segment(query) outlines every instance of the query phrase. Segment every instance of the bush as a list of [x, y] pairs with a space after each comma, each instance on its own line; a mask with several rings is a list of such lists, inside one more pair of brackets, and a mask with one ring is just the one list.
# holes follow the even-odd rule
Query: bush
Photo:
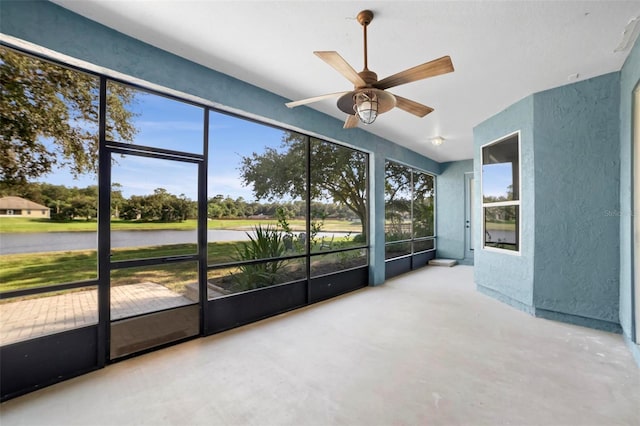
[[244, 265], [239, 266], [240, 272], [232, 275], [233, 283], [232, 291], [244, 291], [269, 286], [275, 284], [279, 273], [286, 265], [287, 261], [280, 258], [285, 255], [286, 251], [283, 234], [276, 227], [258, 225], [253, 228], [254, 235], [247, 233], [250, 242], [243, 242], [240, 246], [236, 246], [236, 253], [235, 260], [240, 261], [256, 260], [270, 258], [278, 258], [275, 260], [258, 264]]
[[366, 239], [366, 235], [362, 234], [356, 234], [353, 238], [353, 242], [358, 243], [364, 244], [367, 242]]

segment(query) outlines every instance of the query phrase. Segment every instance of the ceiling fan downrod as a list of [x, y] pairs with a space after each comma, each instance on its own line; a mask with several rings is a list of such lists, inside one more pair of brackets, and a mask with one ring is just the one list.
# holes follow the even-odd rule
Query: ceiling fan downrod
[[365, 88], [366, 87], [370, 87], [377, 82], [377, 74], [373, 72], [368, 69], [368, 59], [367, 36], [367, 27], [373, 19], [374, 15], [372, 11], [368, 10], [364, 10], [357, 14], [357, 21], [363, 26], [364, 42], [364, 69], [360, 72], [358, 74], [363, 80], [366, 84]]
[[362, 10], [357, 16], [357, 21], [363, 26], [364, 44], [364, 71], [368, 71], [367, 36], [367, 27], [373, 19], [374, 15], [372, 11], [368, 10]]

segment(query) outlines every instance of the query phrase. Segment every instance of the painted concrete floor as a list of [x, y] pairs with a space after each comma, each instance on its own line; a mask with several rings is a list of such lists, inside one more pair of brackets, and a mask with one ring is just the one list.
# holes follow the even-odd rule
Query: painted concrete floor
[[640, 425], [640, 371], [620, 335], [534, 318], [474, 291], [472, 267], [458, 266], [451, 268], [431, 267], [387, 281], [386, 285], [366, 289], [232, 331], [195, 340], [109, 366], [101, 370], [4, 403], [0, 407], [1, 426], [22, 425], [364, 425]]

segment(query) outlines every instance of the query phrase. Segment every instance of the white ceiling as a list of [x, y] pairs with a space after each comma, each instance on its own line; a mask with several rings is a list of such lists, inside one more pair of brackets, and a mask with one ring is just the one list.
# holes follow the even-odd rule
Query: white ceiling
[[[293, 100], [352, 89], [352, 84], [313, 54], [314, 50], [336, 50], [359, 72], [363, 65], [362, 28], [354, 18], [360, 10], [371, 9], [376, 15], [368, 29], [369, 67], [380, 79], [405, 69], [445, 55], [451, 56], [456, 72], [392, 88], [391, 92], [435, 108], [434, 112], [421, 119], [395, 108], [364, 129], [441, 162], [471, 158], [474, 126], [530, 94], [576, 81], [570, 75], [579, 74], [577, 81], [620, 70], [630, 50], [614, 53], [630, 20], [640, 15], [640, 1], [303, 1], [236, 1], [55, 0], [57, 4], [138, 39]], [[309, 105], [342, 121], [345, 115], [337, 109], [333, 99]], [[437, 148], [428, 141], [436, 134], [447, 140]]]

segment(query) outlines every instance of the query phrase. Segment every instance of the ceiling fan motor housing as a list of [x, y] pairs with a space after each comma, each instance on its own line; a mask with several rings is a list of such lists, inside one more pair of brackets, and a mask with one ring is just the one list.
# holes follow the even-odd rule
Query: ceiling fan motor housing
[[367, 69], [366, 69], [362, 71], [357, 74], [364, 80], [367, 85], [364, 87], [372, 87], [372, 85], [378, 81], [377, 74], [374, 72]]

